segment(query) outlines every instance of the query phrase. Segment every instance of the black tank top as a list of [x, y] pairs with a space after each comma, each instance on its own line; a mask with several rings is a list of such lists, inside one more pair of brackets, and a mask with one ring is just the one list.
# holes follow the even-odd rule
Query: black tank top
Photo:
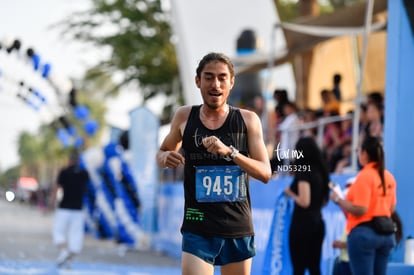
[[201, 105], [192, 107], [183, 135], [183, 141], [182, 146], [185, 158], [184, 185], [185, 205], [183, 222], [181, 230], [194, 233], [205, 236], [212, 236], [238, 238], [239, 237], [250, 236], [254, 234], [251, 213], [251, 206], [248, 180], [246, 176], [246, 184], [247, 196], [245, 200], [234, 202], [197, 202], [195, 194], [196, 190], [195, 183], [195, 166], [220, 166], [235, 165], [235, 163], [224, 160], [222, 156], [214, 155], [208, 152], [202, 144], [202, 138], [213, 135], [217, 137], [226, 145], [232, 145], [239, 150], [242, 154], [247, 155], [248, 150], [247, 135], [247, 129], [239, 109], [234, 107], [230, 106], [228, 115], [224, 123], [220, 128], [213, 130], [206, 128], [201, 121], [199, 117]]

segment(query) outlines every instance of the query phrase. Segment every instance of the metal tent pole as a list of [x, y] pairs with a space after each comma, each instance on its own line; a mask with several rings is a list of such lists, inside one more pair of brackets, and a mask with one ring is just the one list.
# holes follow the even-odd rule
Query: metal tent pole
[[362, 99], [362, 87], [364, 71], [366, 60], [366, 56], [369, 37], [371, 31], [373, 8], [374, 4], [374, 0], [368, 0], [366, 6], [365, 23], [365, 27], [363, 37], [362, 51], [361, 53], [359, 74], [357, 86], [357, 95], [355, 100], [355, 104], [353, 124], [352, 150], [352, 155], [351, 166], [353, 171], [357, 172], [357, 154], [356, 152], [358, 147], [359, 141], [359, 129], [360, 111], [360, 107]]
[[[273, 73], [274, 65], [276, 58], [276, 33], [277, 29], [282, 26], [278, 22], [272, 26], [270, 42], [270, 52], [268, 61], [267, 66], [267, 74], [265, 82], [264, 106], [264, 110], [262, 114], [262, 122], [263, 126], [264, 138], [268, 144], [269, 140], [266, 139], [269, 137], [269, 132], [272, 128], [269, 129], [269, 119], [270, 111], [268, 105], [269, 101], [269, 97], [272, 96], [272, 87]], [[275, 133], [271, 133], [272, 138]], [[273, 142], [273, 138], [269, 141]]]

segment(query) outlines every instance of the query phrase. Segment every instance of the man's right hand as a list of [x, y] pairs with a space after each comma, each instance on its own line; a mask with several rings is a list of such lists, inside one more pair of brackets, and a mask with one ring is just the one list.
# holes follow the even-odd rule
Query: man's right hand
[[163, 153], [163, 159], [164, 159], [163, 163], [164, 168], [177, 168], [180, 164], [184, 164], [185, 163], [185, 159], [179, 152], [173, 151], [166, 151], [164, 152]]

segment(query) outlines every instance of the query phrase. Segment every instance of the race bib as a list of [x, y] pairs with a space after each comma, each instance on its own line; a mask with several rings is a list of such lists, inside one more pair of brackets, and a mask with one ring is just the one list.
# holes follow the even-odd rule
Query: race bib
[[196, 177], [195, 181], [196, 185], [196, 200], [199, 202], [233, 202], [245, 200], [247, 196], [247, 187], [246, 189], [247, 174], [237, 166], [199, 166], [195, 167], [196, 173], [195, 172]]

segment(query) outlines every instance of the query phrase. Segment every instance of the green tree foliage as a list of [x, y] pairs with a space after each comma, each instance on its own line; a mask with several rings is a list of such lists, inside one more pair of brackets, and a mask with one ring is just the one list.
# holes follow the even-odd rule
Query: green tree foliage
[[280, 20], [283, 22], [287, 22], [291, 21], [299, 16], [299, 8], [297, 2], [297, 1], [276, 0], [274, 0]]
[[321, 14], [326, 13], [330, 13], [338, 9], [345, 7], [350, 6], [356, 3], [364, 1], [365, 0], [273, 0], [277, 8], [279, 16], [282, 21], [287, 22], [292, 21], [298, 17], [300, 13], [299, 10], [299, 5], [301, 1], [307, 1], [305, 2], [314, 1], [319, 4]]
[[[33, 134], [26, 132], [21, 133], [18, 140], [18, 153], [20, 157], [20, 176], [31, 176], [43, 181], [40, 175], [44, 175], [42, 169], [49, 169], [49, 167], [55, 168], [60, 165], [65, 154], [65, 150], [54, 136], [55, 134], [52, 128], [46, 126], [42, 126], [37, 134]], [[51, 178], [46, 180], [51, 181]]]
[[23, 132], [19, 137], [19, 141], [18, 142], [19, 146], [18, 151], [20, 156], [24, 156], [23, 162], [30, 163], [35, 162], [39, 159], [41, 150], [40, 145], [40, 139], [34, 136], [27, 132]]
[[162, 11], [160, 0], [91, 0], [92, 8], [86, 11], [78, 12], [63, 21], [61, 25], [65, 34], [74, 39], [92, 43], [105, 49], [109, 49], [111, 53], [109, 58], [98, 64], [99, 70], [110, 75], [121, 72], [123, 76], [122, 80], [117, 83], [119, 87], [134, 81], [138, 83], [144, 100], [145, 101], [160, 93], [170, 96], [173, 92], [172, 84], [174, 79], [178, 74], [178, 69], [174, 46], [171, 42], [171, 31], [167, 14]]
[[366, 0], [329, 0], [330, 5], [335, 9], [342, 8], [348, 6], [350, 6], [358, 2], [363, 2]]
[[0, 188], [4, 190], [2, 191], [13, 188], [14, 183], [16, 182], [19, 177], [20, 173], [20, 171], [19, 167], [14, 167], [9, 169], [8, 169], [0, 174]]

